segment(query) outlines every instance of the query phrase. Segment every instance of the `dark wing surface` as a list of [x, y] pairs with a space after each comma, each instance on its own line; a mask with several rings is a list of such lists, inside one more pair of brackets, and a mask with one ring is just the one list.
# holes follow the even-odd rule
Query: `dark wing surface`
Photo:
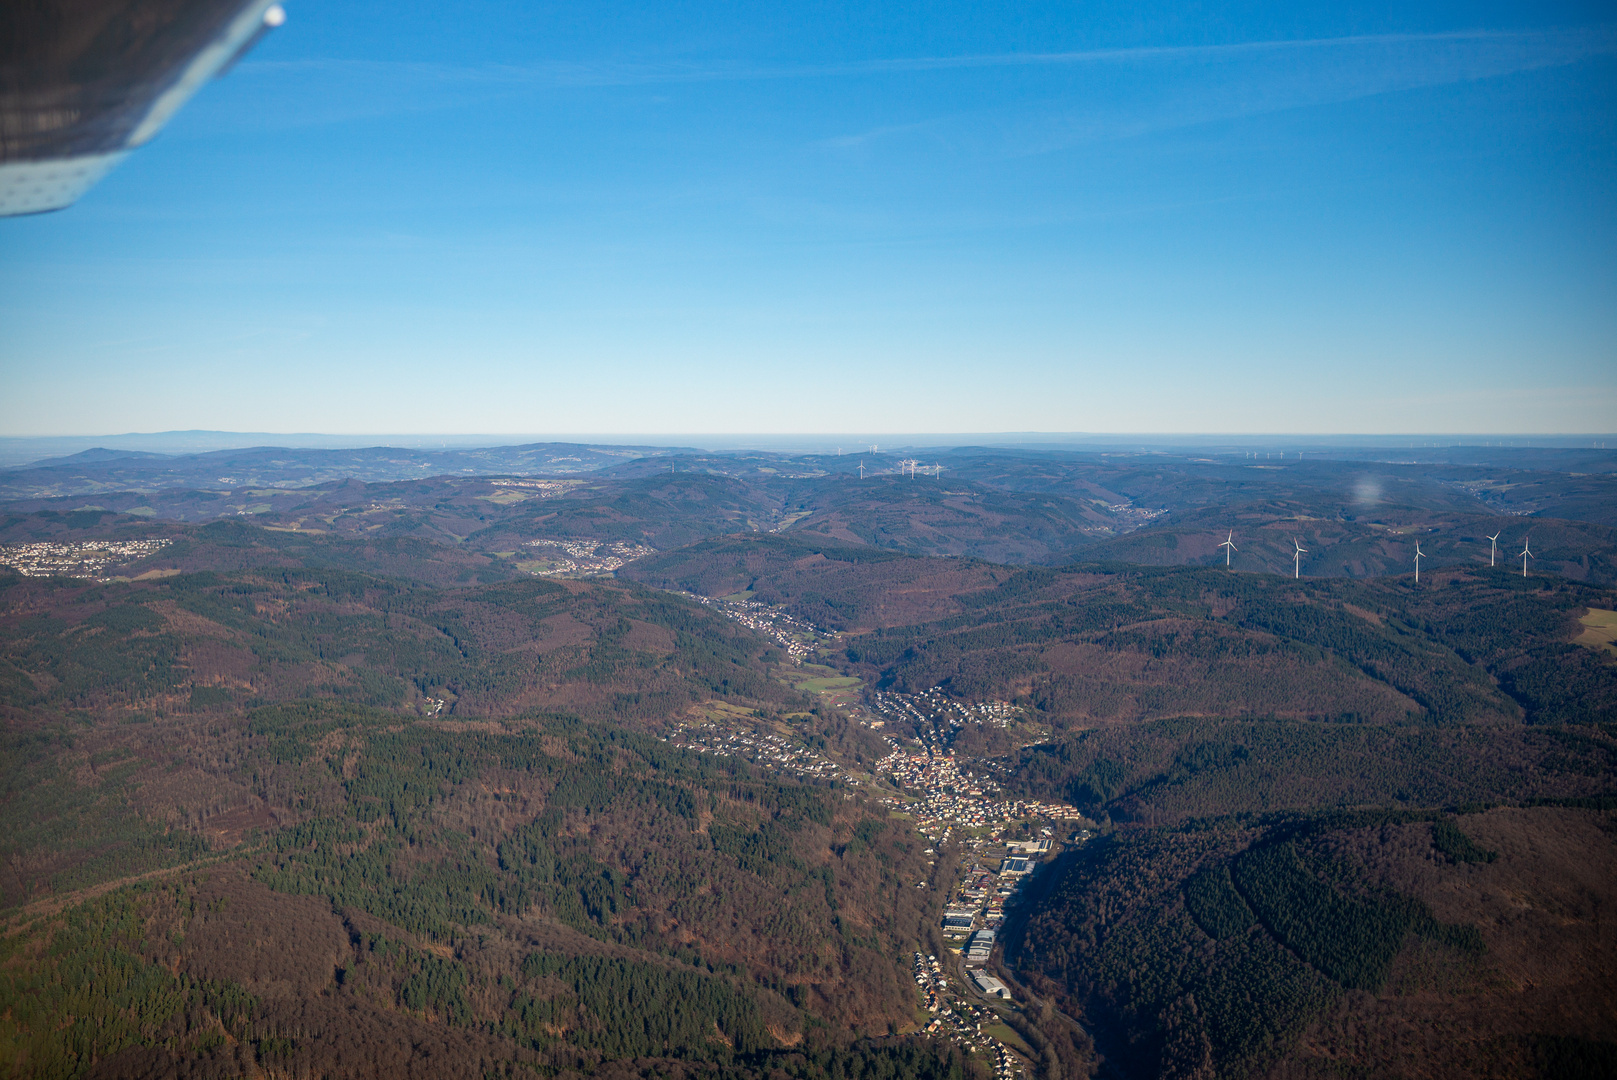
[[284, 11], [275, 0], [8, 0], [0, 5], [0, 217], [68, 207], [135, 148], [148, 141], [204, 82], [226, 69], [268, 30], [284, 21]]

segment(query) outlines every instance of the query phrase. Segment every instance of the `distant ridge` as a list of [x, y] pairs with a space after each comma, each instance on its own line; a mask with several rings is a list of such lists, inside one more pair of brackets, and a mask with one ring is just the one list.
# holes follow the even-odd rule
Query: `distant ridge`
[[380, 481], [417, 480], [438, 476], [561, 475], [592, 473], [630, 462], [688, 452], [669, 447], [587, 445], [570, 443], [531, 443], [522, 445], [485, 448], [426, 449], [371, 445], [347, 448], [300, 448], [266, 445], [170, 455], [95, 447], [77, 454], [0, 469], [0, 498], [38, 497], [42, 493], [62, 495], [179, 488], [227, 488], [302, 487], [342, 480]]
[[238, 432], [192, 429], [157, 432], [47, 436], [0, 436], [0, 468], [71, 457], [91, 449], [176, 455], [271, 446], [295, 449], [349, 449], [384, 446], [423, 450], [467, 449], [552, 444], [610, 447], [698, 447], [712, 452], [748, 450], [781, 453], [856, 453], [873, 444], [888, 450], [969, 447], [1058, 451], [1069, 450], [1184, 453], [1241, 450], [1287, 453], [1349, 453], [1356, 458], [1372, 450], [1386, 456], [1409, 452], [1429, 461], [1456, 450], [1503, 449], [1589, 449], [1613, 447], [1617, 434], [1538, 435], [1473, 433], [1373, 434], [990, 432], [608, 433], [377, 433], [373, 434]]
[[620, 436], [563, 436], [528, 433], [504, 434], [425, 434], [419, 433], [363, 434], [236, 432], [197, 429], [180, 431], [69, 436], [0, 437], [0, 468], [57, 461], [92, 450], [173, 456], [267, 447], [294, 449], [350, 449], [388, 447], [423, 450], [469, 449], [549, 444], [586, 445], [620, 448], [647, 444]]
[[41, 468], [65, 465], [98, 464], [113, 461], [146, 460], [164, 460], [172, 455], [144, 451], [128, 450], [116, 450], [103, 447], [95, 447], [69, 456], [39, 460], [28, 463], [25, 468]]

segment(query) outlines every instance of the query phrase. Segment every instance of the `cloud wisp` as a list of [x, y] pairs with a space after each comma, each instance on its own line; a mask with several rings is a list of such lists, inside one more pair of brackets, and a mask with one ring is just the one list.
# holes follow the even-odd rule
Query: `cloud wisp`
[[[829, 130], [798, 132], [798, 137], [825, 147], [848, 149], [912, 138], [942, 140], [962, 152], [1012, 156], [1045, 153], [1089, 142], [1432, 86], [1470, 82], [1617, 55], [1617, 26], [1526, 32], [1473, 31], [1054, 52], [880, 59], [814, 64], [680, 61], [547, 61], [517, 65], [326, 59], [246, 62], [240, 76], [276, 82], [275, 106], [255, 119], [235, 113], [229, 123], [286, 128], [324, 125], [462, 107], [496, 107], [504, 100], [595, 91], [732, 85], [738, 102], [771, 83], [839, 80], [928, 80], [927, 88], [900, 112], [876, 91], [862, 104], [825, 117]], [[1019, 70], [1011, 80], [995, 73]]]
[[960, 145], [1012, 155], [1048, 153], [1091, 142], [1142, 136], [1162, 131], [1301, 108], [1323, 106], [1416, 89], [1473, 82], [1561, 66], [1617, 54], [1617, 30], [1603, 26], [1594, 31], [1533, 33], [1482, 33], [1361, 37], [1189, 48], [1143, 49], [1052, 55], [1027, 61], [1070, 68], [1064, 81], [1035, 102], [985, 106], [902, 125], [886, 124], [824, 141], [828, 146], [847, 147], [922, 133]]
[[263, 75], [337, 70], [435, 81], [549, 87], [609, 87], [815, 79], [1003, 68], [1047, 68], [1158, 63], [1224, 64], [1268, 56], [1317, 54], [1323, 52], [1390, 53], [1427, 60], [1425, 81], [1450, 81], [1457, 78], [1484, 77], [1500, 69], [1519, 70], [1564, 64], [1617, 51], [1617, 27], [1602, 27], [1530, 32], [1473, 31], [1265, 41], [1216, 45], [1139, 47], [1044, 53], [1016, 53], [880, 59], [824, 64], [709, 63], [690, 61], [543, 61], [530, 64], [455, 65], [429, 62], [333, 60], [263, 61], [245, 63], [241, 70]]

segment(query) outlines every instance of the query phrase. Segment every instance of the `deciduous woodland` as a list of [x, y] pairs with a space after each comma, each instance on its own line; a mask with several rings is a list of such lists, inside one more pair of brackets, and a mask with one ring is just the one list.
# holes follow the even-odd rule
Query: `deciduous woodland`
[[[1567, 540], [1552, 574], [1455, 555], [1414, 579], [1386, 572], [1410, 518], [1484, 523], [1490, 508], [1435, 465], [1402, 477], [1405, 500], [1376, 518], [1341, 501], [1353, 471], [1324, 466], [1280, 476], [980, 453], [935, 491], [890, 474], [855, 490], [833, 461], [724, 464], [670, 479], [652, 459], [530, 489], [475, 479], [333, 481], [221, 521], [202, 491], [157, 485], [90, 511], [37, 498], [10, 505], [0, 544], [81, 544], [166, 539], [89, 578], [38, 570], [0, 575], [0, 1063], [17, 1077], [677, 1077], [881, 1080], [1121, 1077], [1586, 1077], [1617, 1071], [1617, 658], [1600, 629], [1617, 604], [1599, 474], [1511, 473], [1567, 515], [1541, 528]], [[1205, 520], [1225, 511], [1279, 537], [1299, 512], [1337, 547], [1328, 576], [1225, 567]], [[999, 928], [986, 964], [1011, 997], [989, 999], [968, 984], [943, 912], [968, 891]], [[656, 548], [603, 575], [534, 561], [530, 539]], [[971, 796], [1014, 806], [989, 824], [925, 816], [921, 807]], [[893, 763], [951, 757], [947, 792], [906, 790]], [[954, 978], [970, 1008], [946, 1026], [921, 971]], [[1000, 875], [1004, 840], [1050, 840]]]

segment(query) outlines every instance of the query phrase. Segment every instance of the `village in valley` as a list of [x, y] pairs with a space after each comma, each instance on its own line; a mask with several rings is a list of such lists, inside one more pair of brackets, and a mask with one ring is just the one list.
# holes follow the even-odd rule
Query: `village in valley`
[[751, 727], [699, 720], [680, 724], [664, 739], [677, 746], [720, 757], [737, 757], [768, 770], [786, 772], [803, 779], [842, 780], [857, 784], [858, 779], [846, 777], [841, 765], [783, 735]]
[[96, 540], [65, 542], [47, 541], [0, 546], [0, 566], [9, 567], [24, 577], [43, 577], [58, 576], [105, 580], [104, 573], [108, 567], [124, 565], [151, 555], [172, 543], [169, 538], [132, 540]]
[[537, 576], [553, 577], [558, 576], [587, 577], [613, 574], [627, 563], [654, 553], [654, 549], [642, 544], [581, 539], [573, 540], [537, 539], [526, 542], [524, 548], [535, 549], [530, 553], [525, 552], [517, 563], [518, 568]]
[[887, 737], [893, 752], [876, 766], [877, 771], [893, 776], [904, 789], [907, 799], [888, 798], [885, 802], [914, 816], [917, 829], [931, 840], [945, 843], [956, 830], [987, 829], [996, 837], [1009, 823], [1032, 820], [1068, 822], [1080, 819], [1083, 815], [1072, 806], [1028, 800], [994, 799], [998, 784], [991, 779], [960, 771], [953, 754], [932, 752], [927, 747], [920, 752], [909, 753], [891, 736]]
[[778, 607], [765, 604], [741, 596], [716, 599], [692, 593], [683, 593], [687, 598], [712, 609], [768, 638], [784, 650], [794, 663], [800, 665], [817, 651], [835, 640], [835, 635]]
[[[840, 764], [796, 738], [789, 718], [775, 722], [749, 713], [725, 716], [709, 713], [680, 722], [665, 738], [672, 744], [715, 756], [740, 758], [766, 770], [872, 790], [877, 803], [910, 822], [930, 846], [925, 850], [937, 871], [914, 887], [933, 888], [935, 882], [957, 882], [945, 899], [939, 928], [946, 945], [942, 955], [915, 953], [912, 967], [921, 1007], [928, 1013], [921, 1029], [988, 1060], [1001, 1080], [1030, 1076], [1032, 1051], [1000, 1015], [1019, 1008], [1009, 987], [989, 971], [1006, 906], [1024, 882], [1065, 844], [1082, 843], [1091, 837], [1090, 825], [1076, 808], [1062, 804], [1005, 798], [997, 782], [961, 767], [952, 751], [917, 740], [882, 734], [891, 751], [867, 772]], [[1004, 703], [950, 703], [956, 713], [990, 723], [1004, 714]], [[854, 707], [868, 727], [883, 724], [858, 705]], [[876, 695], [880, 708], [895, 709], [894, 695]]]
[[[880, 799], [892, 812], [912, 815], [916, 829], [930, 841], [929, 855], [958, 860], [958, 883], [943, 909], [941, 928], [947, 944], [944, 956], [915, 954], [913, 975], [931, 1018], [925, 1030], [990, 1057], [998, 1077], [1027, 1076], [1031, 1051], [998, 1014], [998, 1010], [1017, 1009], [1010, 987], [988, 971], [1007, 904], [1037, 867], [1057, 850], [1058, 834], [1070, 843], [1083, 843], [1092, 835], [1079, 811], [1067, 805], [997, 798], [998, 784], [959, 769], [954, 754], [925, 748], [912, 753], [888, 736], [893, 752], [878, 764], [877, 771], [890, 778], [900, 793]], [[948, 868], [934, 879], [950, 880]], [[1028, 839], [1007, 838], [1012, 831]]]
[[957, 701], [939, 686], [915, 694], [871, 689], [814, 661], [823, 649], [836, 646], [837, 636], [784, 611], [742, 595], [719, 600], [692, 594], [692, 599], [772, 639], [792, 660], [782, 677], [880, 738], [889, 752], [871, 765], [839, 762], [808, 744], [794, 722], [807, 716], [771, 717], [712, 708], [697, 709], [664, 736], [670, 743], [705, 754], [740, 758], [769, 771], [864, 789], [893, 815], [908, 820], [925, 842], [934, 873], [914, 886], [923, 889], [953, 882], [939, 915], [943, 954], [914, 953], [912, 965], [925, 1032], [987, 1059], [1002, 1080], [1031, 1076], [1033, 1052], [1003, 1017], [1019, 1009], [1011, 989], [990, 971], [1007, 904], [1041, 864], [1067, 845], [1088, 841], [1093, 827], [1074, 806], [1005, 796], [992, 759], [957, 757], [954, 738], [970, 724], [1009, 731], [1024, 746], [1042, 742], [1045, 733], [1029, 723], [1022, 708], [1007, 701]]
[[948, 698], [938, 686], [919, 694], [907, 694], [878, 691], [873, 695], [870, 708], [875, 715], [869, 726], [880, 727], [891, 719], [907, 719], [923, 726], [960, 728], [967, 723], [990, 724], [996, 727], [1005, 727], [1023, 712], [1020, 708], [1004, 701], [967, 703]]

